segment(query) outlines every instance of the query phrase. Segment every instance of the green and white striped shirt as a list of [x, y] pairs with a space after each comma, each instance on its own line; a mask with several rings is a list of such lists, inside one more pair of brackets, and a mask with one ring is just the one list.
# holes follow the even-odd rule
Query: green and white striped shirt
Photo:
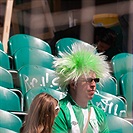
[[88, 105], [86, 108], [82, 108], [78, 105], [75, 102], [70, 96], [71, 95], [67, 95], [65, 98], [60, 101], [60, 111], [58, 115], [55, 119], [53, 127], [52, 133], [82, 133], [86, 125], [88, 118], [88, 112], [90, 111], [90, 107], [91, 109], [90, 122], [89, 122], [86, 133], [109, 133], [109, 131], [106, 120], [105, 113], [99, 108], [94, 105], [93, 105], [89, 100]]

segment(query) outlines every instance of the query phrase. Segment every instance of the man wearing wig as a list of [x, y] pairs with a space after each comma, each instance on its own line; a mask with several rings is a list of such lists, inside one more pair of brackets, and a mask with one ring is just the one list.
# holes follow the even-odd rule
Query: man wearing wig
[[91, 100], [93, 97], [96, 90], [96, 83], [100, 81], [101, 82], [110, 77], [110, 68], [108, 64], [105, 60], [106, 60], [106, 56], [101, 53], [96, 53], [96, 48], [86, 43], [76, 43], [72, 45], [72, 48], [70, 53], [60, 53], [60, 57], [55, 57], [54, 66], [59, 77], [59, 84], [63, 91], [67, 91], [67, 96], [63, 99], [60, 102], [60, 107], [61, 109], [59, 113], [54, 122], [52, 133], [109, 133], [108, 125], [107, 125], [105, 113], [99, 108], [92, 104]]

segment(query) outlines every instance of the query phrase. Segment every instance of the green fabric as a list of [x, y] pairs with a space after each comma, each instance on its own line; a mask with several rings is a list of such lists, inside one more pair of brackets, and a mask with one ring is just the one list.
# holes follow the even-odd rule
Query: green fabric
[[[71, 129], [71, 119], [70, 112], [67, 106], [67, 103], [70, 102], [74, 111], [75, 114], [78, 121], [79, 126], [82, 132], [83, 126], [83, 119], [84, 117], [81, 110], [81, 107], [76, 104], [71, 98], [68, 94], [68, 96], [61, 100], [60, 103], [60, 107], [61, 109], [58, 115], [55, 119], [55, 121], [53, 127], [52, 133], [68, 133]], [[90, 107], [93, 107], [95, 111], [97, 120], [98, 120], [99, 129], [99, 133], [109, 133], [109, 131], [106, 119], [105, 113], [99, 108], [94, 105], [93, 106], [91, 102], [88, 102], [88, 110], [90, 110]], [[91, 124], [88, 124], [87, 133], [93, 133], [92, 129], [90, 125]]]

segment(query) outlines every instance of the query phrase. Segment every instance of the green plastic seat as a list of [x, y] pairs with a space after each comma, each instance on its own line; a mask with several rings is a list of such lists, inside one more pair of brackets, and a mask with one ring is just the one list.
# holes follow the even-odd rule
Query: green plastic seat
[[8, 88], [14, 88], [13, 79], [12, 75], [11, 74], [7, 69], [0, 67], [0, 86], [2, 86]]
[[9, 129], [0, 127], [0, 133], [18, 133], [14, 131]]
[[132, 118], [133, 114], [133, 70], [132, 72], [128, 72], [121, 77], [120, 81], [123, 94], [124, 98], [125, 97], [127, 101], [127, 113], [128, 117]]
[[0, 66], [6, 69], [10, 69], [10, 63], [8, 55], [2, 50], [0, 50]]
[[120, 87], [120, 79], [122, 75], [130, 71], [133, 71], [133, 54], [127, 53], [121, 53], [116, 55], [112, 58], [111, 62], [113, 71], [113, 76], [116, 78], [118, 87], [118, 93], [119, 95], [123, 95], [122, 92], [121, 88]]
[[[72, 38], [63, 38], [59, 40], [58, 40], [55, 45], [56, 51], [58, 56], [59, 56], [59, 52], [66, 52], [70, 53], [71, 46], [75, 43], [79, 43], [77, 42], [82, 43], [86, 43], [78, 39]], [[86, 44], [88, 45], [87, 42]], [[69, 48], [68, 49], [68, 47], [69, 47]]]
[[23, 95], [21, 91], [20, 92], [19, 88], [15, 88], [14, 85], [13, 77], [11, 73], [9, 73], [11, 72], [6, 69], [1, 67], [0, 68], [0, 85], [1, 87], [5, 87], [5, 88], [9, 89], [17, 94], [20, 99], [21, 103], [21, 110], [23, 110]]
[[2, 127], [13, 131], [19, 133], [19, 131], [22, 125], [22, 122], [20, 118], [13, 114], [9, 112], [2, 110], [0, 110], [0, 127]]
[[20, 100], [17, 94], [15, 93], [11, 90], [4, 87], [1, 87], [0, 85], [0, 109], [1, 109], [9, 111], [21, 111], [21, 107]]
[[39, 87], [39, 86], [50, 87], [50, 88], [55, 90], [59, 89], [58, 83], [57, 82], [58, 78], [55, 71], [41, 66], [33, 65], [27, 65], [23, 67], [18, 71], [20, 83], [20, 88], [23, 94], [24, 95], [29, 89]]
[[127, 106], [123, 101], [123, 100], [116, 96], [102, 91], [99, 91], [97, 90], [92, 100], [93, 104], [100, 108], [105, 112], [109, 114], [110, 114], [121, 117], [127, 117]]
[[4, 51], [3, 44], [0, 40], [0, 50]]
[[13, 56], [14, 53], [19, 49], [25, 47], [29, 47], [27, 48], [31, 47], [35, 48], [40, 49], [49, 53], [51, 53], [51, 49], [50, 45], [46, 42], [36, 37], [30, 35], [24, 34], [18, 34], [11, 36], [9, 39], [8, 43], [9, 51], [9, 55]]
[[60, 100], [66, 96], [65, 93], [55, 90], [51, 89], [52, 88], [42, 87], [36, 87], [38, 88], [33, 88], [29, 90], [29, 91], [25, 93], [24, 102], [25, 100], [25, 111], [27, 111], [30, 107], [32, 101], [35, 97], [37, 95], [43, 92], [46, 93], [50, 94], [51, 95], [55, 98], [59, 100]]
[[132, 133], [133, 131], [133, 124], [122, 118], [112, 115], [107, 114], [107, 121], [110, 132], [111, 133]]
[[53, 67], [53, 63], [54, 57], [53, 55], [47, 52], [34, 48], [29, 48], [25, 47], [27, 48], [23, 48], [19, 49], [16, 53], [15, 51], [13, 58], [14, 56], [14, 61], [15, 65], [14, 65], [16, 70], [18, 70], [23, 66], [28, 64], [33, 65], [37, 65], [49, 68], [50, 69], [54, 69]]
[[113, 95], [117, 95], [117, 82], [114, 80], [116, 79], [110, 78], [103, 83], [102, 84], [98, 83], [96, 85], [96, 89], [99, 90], [109, 93]]

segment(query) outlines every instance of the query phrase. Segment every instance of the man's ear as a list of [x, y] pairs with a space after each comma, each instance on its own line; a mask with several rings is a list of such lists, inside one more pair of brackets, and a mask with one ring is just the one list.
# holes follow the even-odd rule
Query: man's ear
[[70, 88], [75, 89], [75, 84], [74, 80], [71, 80], [70, 83]]

